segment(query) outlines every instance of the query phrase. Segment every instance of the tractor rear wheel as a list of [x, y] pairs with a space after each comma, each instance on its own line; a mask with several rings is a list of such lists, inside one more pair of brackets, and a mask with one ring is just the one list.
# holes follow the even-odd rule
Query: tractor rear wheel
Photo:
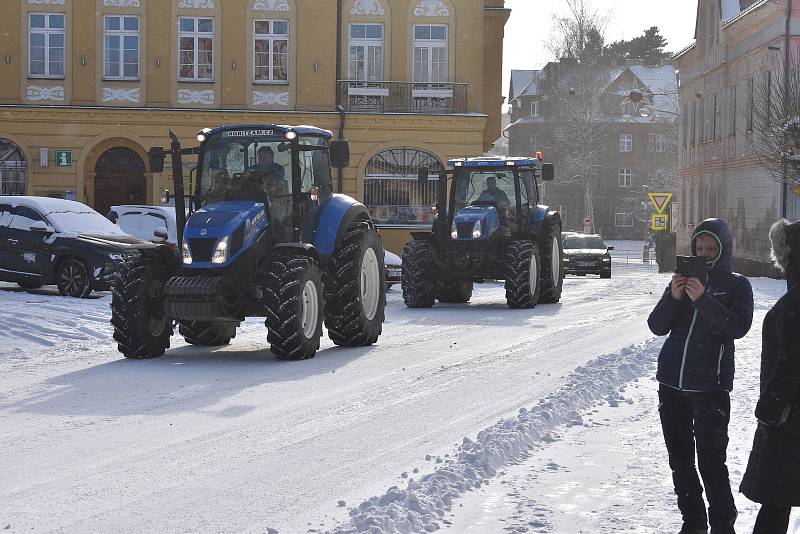
[[264, 303], [267, 315], [265, 323], [268, 329], [268, 340], [272, 352], [278, 360], [299, 360], [312, 358], [319, 348], [322, 331], [322, 311], [323, 307], [321, 273], [316, 260], [306, 257], [289, 257], [277, 256], [272, 261], [264, 290]]
[[431, 256], [430, 243], [426, 241], [412, 240], [404, 247], [402, 263], [402, 291], [405, 304], [410, 308], [428, 308], [433, 306], [435, 298], [436, 283], [430, 279], [429, 273]]
[[470, 301], [473, 289], [473, 283], [470, 281], [437, 281], [436, 286], [436, 297], [439, 302], [446, 303], [465, 303]]
[[505, 286], [507, 303], [510, 308], [521, 309], [535, 307], [538, 302], [540, 291], [540, 258], [538, 246], [535, 242], [524, 240], [513, 240], [506, 245], [505, 256]]
[[541, 287], [539, 303], [557, 303], [561, 299], [564, 278], [563, 259], [563, 245], [561, 237], [561, 228], [559, 223], [553, 223], [546, 228], [542, 239], [543, 249], [541, 252], [542, 259], [541, 272]]
[[356, 223], [350, 227], [344, 236], [341, 244], [332, 256], [325, 287], [325, 324], [330, 338], [337, 346], [366, 346], [374, 344], [380, 336], [385, 316], [386, 296], [386, 287], [383, 245], [376, 229], [367, 223]]
[[237, 323], [223, 322], [193, 321], [181, 321], [179, 328], [179, 334], [183, 336], [186, 342], [193, 345], [204, 346], [217, 346], [228, 345], [235, 336], [236, 332]]
[[153, 259], [140, 256], [124, 262], [119, 276], [112, 289], [112, 316], [111, 321], [114, 328], [114, 338], [118, 344], [118, 349], [126, 358], [144, 359], [162, 356], [170, 344], [170, 337], [173, 332], [173, 325], [166, 313], [164, 285], [170, 275], [167, 268]]

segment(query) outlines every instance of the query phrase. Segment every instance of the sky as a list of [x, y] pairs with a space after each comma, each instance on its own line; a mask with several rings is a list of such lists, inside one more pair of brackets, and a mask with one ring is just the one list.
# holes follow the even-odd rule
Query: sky
[[[602, 15], [609, 15], [606, 30], [606, 42], [635, 37], [651, 26], [658, 26], [668, 42], [668, 51], [678, 52], [693, 42], [697, 0], [589, 0], [594, 9]], [[505, 28], [503, 70], [503, 95], [507, 96], [511, 69], [538, 69], [553, 59], [546, 47], [545, 42], [553, 26], [553, 14], [563, 14], [566, 6], [566, 0], [506, 0], [505, 5], [513, 11]]]

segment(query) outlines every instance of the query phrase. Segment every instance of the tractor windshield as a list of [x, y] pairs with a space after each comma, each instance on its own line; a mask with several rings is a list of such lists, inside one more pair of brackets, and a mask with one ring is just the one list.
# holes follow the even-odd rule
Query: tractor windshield
[[492, 205], [504, 212], [515, 214], [517, 205], [516, 200], [517, 196], [515, 183], [516, 179], [520, 178], [520, 191], [522, 208], [527, 209], [529, 202], [529, 192], [532, 187], [532, 177], [530, 171], [517, 172], [512, 170], [499, 169], [464, 169], [456, 174], [455, 207], [457, 211], [469, 205]]

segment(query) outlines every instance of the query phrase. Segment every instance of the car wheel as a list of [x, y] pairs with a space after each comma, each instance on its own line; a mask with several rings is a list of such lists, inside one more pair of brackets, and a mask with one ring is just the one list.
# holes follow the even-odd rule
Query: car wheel
[[74, 258], [70, 258], [61, 262], [56, 271], [56, 281], [58, 289], [62, 295], [80, 298], [87, 298], [91, 292], [91, 275], [89, 270], [83, 262]]

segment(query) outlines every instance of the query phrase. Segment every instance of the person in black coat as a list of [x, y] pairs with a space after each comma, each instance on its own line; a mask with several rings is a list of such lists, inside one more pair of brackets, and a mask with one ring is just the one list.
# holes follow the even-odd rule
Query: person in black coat
[[798, 332], [800, 328], [800, 222], [791, 223], [783, 219], [773, 225], [770, 232], [775, 263], [786, 275], [788, 290], [768, 312], [763, 323], [760, 397], [755, 412], [758, 422], [752, 450], [740, 490], [748, 499], [762, 504], [753, 533], [766, 534], [787, 533], [791, 507], [800, 505], [800, 336]]
[[[753, 297], [751, 285], [745, 277], [732, 272], [732, 236], [726, 223], [719, 219], [707, 219], [695, 228], [691, 242], [691, 254], [707, 258], [708, 279], [705, 286], [696, 278], [676, 274], [647, 320], [650, 328], [655, 335], [668, 335], [658, 357], [659, 411], [679, 508], [683, 519], [682, 534], [706, 533], [710, 522], [712, 534], [732, 534], [737, 513], [730, 485], [726, 461], [730, 407], [730, 392], [733, 388], [734, 368], [734, 339], [742, 338], [750, 329], [753, 312]], [[703, 498], [703, 491], [695, 464], [695, 452], [709, 505], [707, 512]]]

